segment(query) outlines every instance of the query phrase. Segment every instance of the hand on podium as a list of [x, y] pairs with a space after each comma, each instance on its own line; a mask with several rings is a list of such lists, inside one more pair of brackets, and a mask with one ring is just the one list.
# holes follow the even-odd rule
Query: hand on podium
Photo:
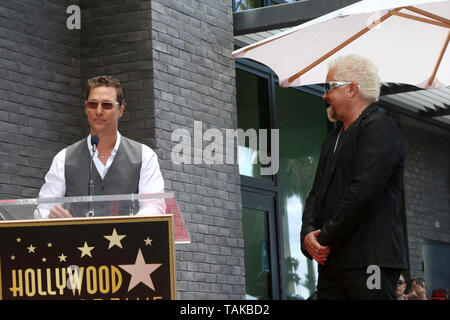
[[49, 218], [72, 218], [72, 217], [71, 213], [67, 210], [58, 205], [55, 205], [50, 211]]

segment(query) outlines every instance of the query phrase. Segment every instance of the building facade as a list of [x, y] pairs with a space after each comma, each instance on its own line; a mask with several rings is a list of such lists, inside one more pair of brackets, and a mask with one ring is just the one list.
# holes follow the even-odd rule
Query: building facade
[[[168, 191], [173, 191], [192, 243], [175, 245], [178, 299], [306, 299], [314, 292], [317, 279], [317, 264], [306, 259], [300, 252], [299, 234], [303, 204], [311, 187], [322, 142], [330, 127], [319, 87], [281, 89], [272, 71], [254, 62], [231, 59], [231, 52], [243, 42], [237, 38], [236, 2], [203, 0], [77, 0], [10, 1], [0, 3], [0, 198], [36, 198], [54, 154], [89, 133], [83, 107], [85, 81], [97, 74], [109, 74], [119, 79], [124, 86], [127, 108], [118, 128], [122, 134], [150, 146], [156, 151]], [[399, 125], [406, 146], [405, 198], [406, 229], [409, 254], [409, 277], [449, 279], [439, 267], [443, 260], [450, 263], [449, 189], [450, 127], [400, 112], [386, 101], [383, 106]], [[240, 144], [236, 135], [226, 135], [239, 129], [248, 132], [253, 129], [258, 142], [255, 146], [249, 138]], [[173, 160], [173, 147], [181, 144], [191, 151], [182, 164]], [[311, 7], [310, 16], [326, 13], [320, 1], [304, 1]], [[72, 26], [77, 12], [68, 10], [73, 4], [80, 9], [80, 29]], [[353, 1], [331, 1], [330, 11]], [[262, 174], [264, 170], [276, 164], [280, 164], [275, 174]], [[272, 149], [271, 138], [276, 138], [278, 129], [279, 151]], [[221, 137], [223, 147], [211, 150], [212, 142]], [[174, 132], [183, 128], [185, 137], [174, 139]]]

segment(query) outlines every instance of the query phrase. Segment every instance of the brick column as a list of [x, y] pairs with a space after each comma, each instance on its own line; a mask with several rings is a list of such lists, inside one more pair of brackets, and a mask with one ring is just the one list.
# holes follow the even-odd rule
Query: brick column
[[[171, 151], [176, 142], [171, 142], [171, 135], [174, 130], [181, 128], [189, 130], [194, 146], [194, 121], [201, 121], [203, 129], [215, 128], [220, 130], [225, 138], [225, 129], [237, 129], [237, 118], [235, 98], [235, 76], [234, 61], [231, 57], [233, 41], [231, 1], [177, 1], [157, 0], [152, 2], [152, 49], [154, 73], [154, 96], [156, 139], [156, 147], [165, 179], [167, 189], [174, 191], [192, 241], [191, 245], [177, 245], [177, 285], [180, 299], [244, 299], [245, 287], [242, 228], [241, 223], [242, 215], [239, 174], [237, 165], [223, 164], [194, 164], [192, 151], [191, 164], [174, 164], [171, 160]], [[210, 143], [203, 141], [203, 147]]]

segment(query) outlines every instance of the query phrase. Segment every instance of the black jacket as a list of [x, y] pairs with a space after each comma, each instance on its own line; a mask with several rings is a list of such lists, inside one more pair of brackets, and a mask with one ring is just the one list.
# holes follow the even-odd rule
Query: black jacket
[[404, 153], [401, 138], [395, 123], [381, 112], [374, 103], [364, 110], [360, 116], [346, 131], [342, 131], [336, 151], [332, 154], [342, 123], [329, 134], [323, 144], [313, 187], [306, 201], [302, 219], [301, 239], [302, 251], [308, 258], [312, 258], [303, 246], [304, 237], [310, 232], [319, 229], [323, 230], [318, 240], [321, 245], [330, 246], [331, 252], [325, 264], [343, 268], [366, 268], [370, 265], [392, 268], [407, 268], [406, 255], [402, 223], [404, 218], [401, 208], [403, 188]]

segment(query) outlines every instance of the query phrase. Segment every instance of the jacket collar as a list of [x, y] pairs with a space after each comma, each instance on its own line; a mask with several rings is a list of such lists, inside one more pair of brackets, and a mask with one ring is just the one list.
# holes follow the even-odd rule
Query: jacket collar
[[[355, 130], [355, 129], [360, 127], [362, 121], [364, 120], [377, 110], [377, 106], [375, 102], [366, 107], [361, 114], [349, 127], [345, 132], [345, 134], [341, 133], [338, 144], [333, 159], [332, 165], [333, 171], [336, 164], [336, 161], [341, 151], [344, 146], [346, 141], [351, 135]], [[337, 128], [337, 132], [341, 131], [342, 130], [343, 132], [343, 125], [341, 122], [340, 124]]]
[[377, 106], [376, 102], [374, 102], [372, 103], [364, 109], [359, 118], [361, 119], [361, 120], [366, 118], [375, 111], [377, 110]]

